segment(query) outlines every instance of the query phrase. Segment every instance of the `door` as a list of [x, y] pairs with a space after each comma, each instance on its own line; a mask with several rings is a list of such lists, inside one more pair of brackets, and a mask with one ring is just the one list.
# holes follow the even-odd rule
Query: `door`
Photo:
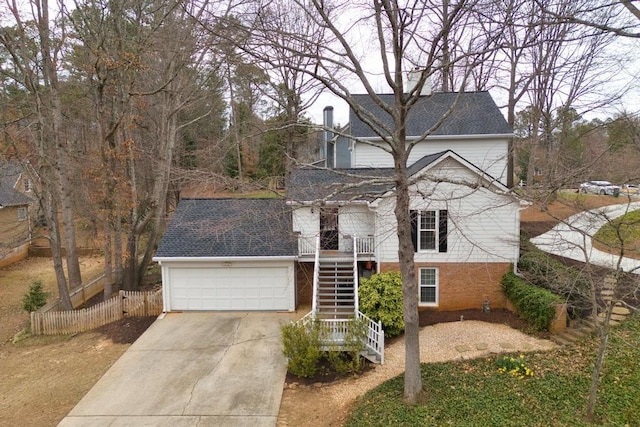
[[287, 267], [262, 267], [240, 266], [242, 267], [190, 268], [173, 267], [169, 270], [170, 296], [170, 307], [171, 311], [194, 310], [239, 310], [243, 311], [258, 310], [291, 310], [293, 298], [293, 284], [290, 280]]
[[322, 208], [320, 212], [320, 230], [321, 250], [338, 250], [339, 246], [338, 216], [338, 208]]

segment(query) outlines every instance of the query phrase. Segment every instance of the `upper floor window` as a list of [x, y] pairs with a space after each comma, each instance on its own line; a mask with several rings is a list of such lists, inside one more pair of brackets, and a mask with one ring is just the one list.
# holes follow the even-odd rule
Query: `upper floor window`
[[27, 192], [31, 192], [32, 190], [32, 183], [30, 179], [29, 178], [25, 178], [24, 181], [24, 191]]
[[19, 221], [23, 221], [27, 219], [27, 208], [25, 207], [19, 207], [17, 211], [18, 219]]
[[438, 214], [434, 211], [425, 211], [419, 213], [420, 217], [418, 236], [418, 246], [419, 250], [436, 250], [436, 238], [438, 231], [436, 218]]
[[430, 210], [426, 211], [410, 211], [412, 226], [412, 238], [415, 252], [424, 251], [430, 251], [447, 252], [448, 210]]

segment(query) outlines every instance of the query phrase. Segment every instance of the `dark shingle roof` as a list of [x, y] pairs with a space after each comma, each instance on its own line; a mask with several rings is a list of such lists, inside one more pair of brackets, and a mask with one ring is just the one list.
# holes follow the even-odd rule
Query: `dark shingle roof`
[[22, 172], [22, 167], [18, 163], [13, 161], [5, 162], [0, 161], [0, 206], [19, 206], [28, 204], [33, 200], [18, 191], [14, 188]]
[[[394, 168], [361, 168], [339, 169], [332, 170], [315, 168], [299, 168], [292, 171], [287, 195], [288, 199], [296, 202], [315, 201], [321, 201], [373, 200], [394, 188], [393, 180]], [[426, 167], [450, 151], [444, 151], [422, 157], [407, 169], [409, 177], [413, 175]]]
[[[511, 134], [512, 130], [488, 92], [466, 92], [460, 93], [435, 93], [430, 96], [422, 96], [412, 108], [408, 116], [407, 131], [407, 136], [420, 136], [440, 120], [454, 103], [456, 103], [454, 110], [433, 133], [433, 135], [474, 135]], [[366, 95], [353, 95], [355, 102], [374, 114], [380, 120], [392, 129], [392, 120], [373, 100], [370, 96]], [[367, 138], [378, 136], [372, 129], [358, 118], [351, 109], [350, 114], [351, 134], [356, 137]], [[394, 95], [388, 94], [378, 95], [387, 105], [392, 105], [394, 101]]]
[[294, 256], [297, 252], [297, 243], [292, 231], [291, 212], [285, 201], [280, 199], [182, 199], [179, 204], [172, 218], [156, 253], [156, 257], [242, 257], [246, 256], [265, 257]]

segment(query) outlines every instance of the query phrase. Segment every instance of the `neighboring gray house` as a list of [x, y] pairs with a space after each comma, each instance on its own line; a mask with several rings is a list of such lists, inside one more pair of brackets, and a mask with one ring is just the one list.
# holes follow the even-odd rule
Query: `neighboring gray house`
[[16, 161], [0, 161], [0, 266], [7, 265], [27, 257], [29, 244], [31, 236], [30, 206], [34, 201], [26, 195], [32, 192], [32, 180], [25, 174], [21, 165]]

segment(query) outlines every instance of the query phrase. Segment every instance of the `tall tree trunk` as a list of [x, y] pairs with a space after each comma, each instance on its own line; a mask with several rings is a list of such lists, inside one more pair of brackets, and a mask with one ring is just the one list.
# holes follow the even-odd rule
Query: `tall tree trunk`
[[[46, 128], [50, 135], [44, 135], [49, 141], [47, 155], [55, 155], [56, 159], [55, 171], [57, 178], [58, 188], [54, 189], [56, 196], [59, 197], [62, 214], [69, 284], [71, 288], [81, 285], [81, 278], [76, 243], [74, 218], [70, 192], [72, 187], [69, 177], [70, 173], [66, 143], [64, 139], [62, 125], [62, 111], [59, 84], [57, 72], [57, 65], [54, 61], [55, 53], [53, 47], [49, 25], [48, 0], [42, 0], [38, 5], [39, 9], [38, 29], [42, 56], [42, 77], [45, 87], [47, 110], [45, 116], [49, 122]], [[57, 221], [57, 212], [55, 220]]]
[[[414, 250], [411, 236], [412, 230], [411, 219], [409, 214], [410, 204], [409, 186], [407, 172], [407, 162], [408, 154], [402, 143], [397, 143], [394, 157], [395, 177], [395, 199], [396, 203], [395, 210], [395, 215], [397, 223], [397, 233], [399, 245], [398, 256], [402, 280], [403, 296], [403, 314], [405, 326], [405, 366], [404, 399], [407, 404], [416, 404], [422, 393], [422, 383], [420, 359], [418, 300], [418, 289], [415, 275]], [[404, 142], [405, 136], [401, 135], [399, 139]]]
[[[607, 308], [605, 317], [599, 327], [599, 345], [593, 370], [592, 371], [586, 415], [587, 421], [594, 422], [594, 418], [597, 399], [599, 381], [604, 362], [609, 336], [610, 327], [609, 323], [614, 305], [612, 302]], [[595, 320], [597, 323], [599, 320], [596, 315]]]
[[114, 249], [115, 279], [116, 289], [121, 289], [123, 286], [124, 277], [123, 256], [122, 226], [122, 218], [118, 210], [116, 210], [114, 221]]
[[[64, 237], [66, 253], [67, 267], [69, 285], [70, 289], [74, 289], [82, 285], [82, 281], [76, 240], [75, 223], [75, 216], [73, 210], [73, 203], [71, 199], [71, 190], [73, 187], [68, 177], [69, 169], [67, 165], [65, 151], [62, 147], [59, 151], [59, 191], [61, 202], [61, 209], [64, 232]], [[58, 145], [63, 145], [59, 140]]]
[[[152, 226], [143, 257], [138, 268], [137, 279], [140, 286], [144, 278], [144, 273], [151, 260], [162, 228], [164, 224], [166, 202], [169, 185], [173, 153], [179, 129], [178, 122], [178, 113], [182, 100], [180, 93], [180, 80], [177, 76], [164, 94], [164, 103], [162, 112], [163, 118], [163, 128], [160, 136], [161, 144], [159, 152], [159, 165], [155, 179], [152, 200], [154, 206], [150, 213], [152, 220]], [[137, 232], [143, 233], [144, 226], [139, 226]], [[172, 60], [170, 70], [174, 70], [176, 64]], [[149, 220], [145, 218], [143, 223], [147, 224]]]
[[104, 273], [105, 279], [103, 295], [105, 301], [111, 298], [113, 291], [114, 278], [113, 275], [113, 262], [112, 239], [112, 231], [108, 221], [104, 219], [103, 224], [104, 243], [103, 247], [104, 253]]
[[70, 298], [70, 294], [65, 273], [60, 233], [59, 230], [59, 224], [57, 220], [57, 205], [53, 197], [49, 192], [49, 196], [45, 196], [48, 200], [44, 200], [44, 209], [49, 231], [49, 240], [52, 256], [53, 265], [56, 277], [59, 298], [64, 310], [72, 310], [73, 306]]
[[125, 258], [123, 282], [124, 289], [128, 291], [136, 290], [135, 289], [138, 282], [137, 271], [137, 238], [135, 230], [131, 229], [128, 234], [125, 254]]

